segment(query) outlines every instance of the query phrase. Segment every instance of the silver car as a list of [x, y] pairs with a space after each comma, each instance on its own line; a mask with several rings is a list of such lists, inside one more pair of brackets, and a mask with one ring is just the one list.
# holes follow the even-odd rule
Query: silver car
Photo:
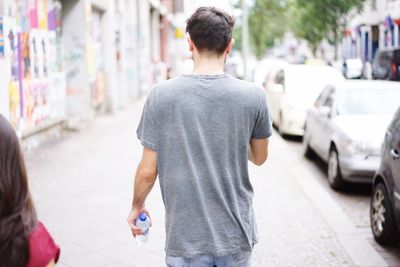
[[305, 156], [310, 158], [316, 154], [328, 163], [328, 180], [331, 187], [336, 190], [342, 189], [346, 185], [346, 181], [352, 182], [371, 183], [380, 162], [380, 150], [387, 126], [400, 104], [400, 83], [387, 81], [353, 81], [347, 80], [339, 85], [326, 87], [315, 102], [314, 107], [307, 112], [305, 133], [303, 139], [304, 152]]

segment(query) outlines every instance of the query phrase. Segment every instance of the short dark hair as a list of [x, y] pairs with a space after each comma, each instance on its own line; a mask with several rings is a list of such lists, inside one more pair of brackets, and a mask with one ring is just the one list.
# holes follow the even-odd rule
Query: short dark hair
[[224, 11], [214, 7], [200, 7], [195, 12], [187, 21], [186, 31], [189, 35], [197, 49], [201, 52], [207, 52], [220, 55], [225, 51], [232, 37], [235, 19]]

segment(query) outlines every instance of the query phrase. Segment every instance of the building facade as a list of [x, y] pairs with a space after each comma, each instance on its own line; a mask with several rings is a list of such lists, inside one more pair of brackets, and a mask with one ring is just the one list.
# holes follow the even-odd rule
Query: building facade
[[169, 56], [175, 41], [176, 24], [174, 10], [175, 1], [168, 0], [0, 0], [0, 113], [10, 121], [22, 138], [61, 122], [66, 122], [72, 125], [92, 119], [96, 114], [115, 111], [126, 106], [131, 100], [136, 98], [149, 89], [154, 81], [154, 62], [157, 58], [166, 66], [174, 66], [173, 58]]
[[378, 49], [382, 49], [396, 47], [400, 47], [400, 0], [367, 0], [364, 5], [363, 9], [361, 13], [353, 12], [349, 17], [349, 22], [348, 27], [345, 31], [341, 46], [341, 53], [343, 58], [359, 58], [364, 61], [372, 61]]

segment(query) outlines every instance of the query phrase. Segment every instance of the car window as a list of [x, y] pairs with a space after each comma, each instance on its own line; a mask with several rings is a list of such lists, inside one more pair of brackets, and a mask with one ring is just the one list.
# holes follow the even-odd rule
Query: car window
[[284, 71], [282, 70], [280, 71], [278, 71], [275, 77], [274, 81], [276, 84], [280, 84], [284, 85]]
[[392, 60], [392, 52], [386, 51], [385, 52], [381, 52], [378, 57], [378, 64], [383, 66], [383, 65], [387, 66], [385, 65], [390, 65]]
[[335, 90], [335, 88], [329, 86], [325, 88], [317, 99], [315, 103], [315, 107], [328, 106], [332, 107], [333, 103], [333, 99]]
[[334, 97], [334, 92], [335, 94], [334, 90], [330, 90], [328, 95], [327, 95], [326, 99], [323, 104], [323, 106], [329, 107], [333, 107]]
[[341, 90], [340, 95], [338, 102], [338, 110], [339, 114], [346, 115], [361, 115], [372, 114], [376, 115], [381, 114], [386, 114], [391, 115], [395, 114], [399, 106], [400, 92], [399, 88], [387, 88], [383, 87], [369, 88], [361, 88], [346, 88], [345, 90]]

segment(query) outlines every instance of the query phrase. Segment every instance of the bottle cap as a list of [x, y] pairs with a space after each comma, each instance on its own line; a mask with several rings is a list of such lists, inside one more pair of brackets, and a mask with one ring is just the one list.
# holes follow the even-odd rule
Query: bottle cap
[[146, 221], [147, 217], [145, 213], [142, 213], [139, 218], [141, 221]]

